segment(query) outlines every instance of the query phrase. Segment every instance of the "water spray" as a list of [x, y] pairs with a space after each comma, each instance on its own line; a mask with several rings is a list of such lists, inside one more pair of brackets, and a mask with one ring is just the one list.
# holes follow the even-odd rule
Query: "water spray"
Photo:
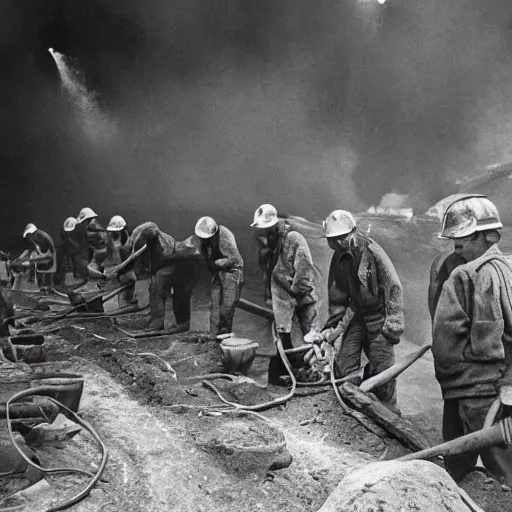
[[74, 106], [81, 125], [89, 139], [94, 142], [107, 141], [116, 133], [117, 129], [115, 125], [100, 108], [96, 100], [96, 95], [94, 91], [88, 90], [83, 81], [79, 72], [73, 68], [66, 56], [50, 47], [48, 50], [52, 56], [57, 66], [63, 89]]

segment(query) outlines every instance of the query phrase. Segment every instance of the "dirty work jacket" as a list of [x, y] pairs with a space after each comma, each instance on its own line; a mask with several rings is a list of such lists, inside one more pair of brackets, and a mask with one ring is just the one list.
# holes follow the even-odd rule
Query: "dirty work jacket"
[[[318, 299], [316, 289], [316, 273], [308, 244], [303, 235], [296, 231], [292, 231], [287, 223], [279, 221], [279, 230], [280, 240], [273, 256], [270, 284], [272, 299], [272, 306], [277, 328], [281, 328], [285, 332], [291, 332], [293, 316], [297, 307], [309, 304], [315, 304]], [[318, 330], [320, 326], [313, 326]]]
[[203, 242], [201, 245], [201, 251], [205, 258], [208, 267], [213, 275], [221, 271], [229, 272], [237, 270], [243, 272], [244, 263], [237, 246], [235, 237], [229, 229], [219, 224], [219, 231], [212, 237], [211, 242], [207, 244]]
[[331, 261], [328, 284], [329, 294], [329, 318], [325, 327], [334, 327], [343, 316], [345, 309], [349, 306], [356, 314], [364, 318], [365, 316], [384, 317], [381, 332], [391, 343], [398, 343], [404, 328], [403, 297], [403, 290], [400, 280], [393, 264], [383, 249], [372, 239], [356, 232], [355, 245], [350, 253], [335, 252]]
[[502, 383], [512, 384], [512, 375], [504, 375], [512, 360], [512, 258], [503, 254], [495, 244], [480, 257], [455, 269], [443, 287], [434, 317], [432, 350], [434, 357], [436, 377], [441, 387], [445, 399], [496, 395]]
[[454, 269], [461, 265], [466, 263], [466, 260], [456, 252], [442, 252], [432, 262], [430, 273], [430, 279], [428, 293], [428, 304], [431, 318], [433, 321], [435, 311], [444, 282], [448, 279]]

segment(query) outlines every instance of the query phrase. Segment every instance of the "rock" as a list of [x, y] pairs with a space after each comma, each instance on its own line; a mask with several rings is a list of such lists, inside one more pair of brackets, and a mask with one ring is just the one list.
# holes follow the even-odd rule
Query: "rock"
[[512, 488], [507, 485], [502, 485], [501, 488], [503, 492], [510, 492]]
[[318, 512], [370, 512], [374, 511], [385, 512], [429, 511], [434, 512], [468, 512], [469, 510], [460, 497], [457, 486], [450, 476], [441, 468], [430, 462], [418, 460], [408, 462], [388, 461], [372, 463], [348, 474], [338, 485]]
[[223, 465], [225, 469], [245, 478], [256, 475], [262, 478], [271, 469], [275, 470], [287, 467], [291, 464], [292, 458], [286, 447], [286, 443], [283, 433], [276, 426], [260, 421], [251, 422], [229, 421], [223, 423], [218, 427], [201, 434], [196, 440], [200, 447], [215, 457], [217, 462]]

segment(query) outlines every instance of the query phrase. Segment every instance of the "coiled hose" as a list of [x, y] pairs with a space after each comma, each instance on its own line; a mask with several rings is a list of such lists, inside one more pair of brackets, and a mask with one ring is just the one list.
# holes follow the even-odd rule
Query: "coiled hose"
[[108, 459], [108, 450], [102, 440], [93, 427], [64, 405], [51, 397], [46, 397], [73, 417], [75, 421], [89, 432], [100, 445], [102, 453], [102, 458], [99, 466], [95, 474], [76, 468], [44, 468], [33, 462], [18, 446], [14, 438], [11, 422], [10, 413], [10, 408], [11, 404], [21, 398], [36, 395], [50, 391], [55, 391], [50, 387], [43, 386], [34, 388], [23, 390], [10, 397], [6, 404], [6, 421], [9, 435], [14, 446], [23, 459], [31, 466], [38, 470], [48, 474], [70, 472], [82, 474], [92, 477], [90, 481], [84, 489], [70, 499], [57, 505], [54, 505], [44, 510], [44, 512], [54, 512], [67, 509], [78, 502], [87, 497], [102, 475]]

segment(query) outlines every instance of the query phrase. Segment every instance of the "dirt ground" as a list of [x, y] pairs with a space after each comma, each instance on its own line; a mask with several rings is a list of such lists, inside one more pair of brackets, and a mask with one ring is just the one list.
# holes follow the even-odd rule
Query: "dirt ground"
[[[223, 459], [200, 448], [196, 441], [199, 436], [233, 420], [233, 415], [211, 417], [199, 414], [199, 409], [175, 413], [168, 406], [182, 404], [197, 406], [220, 404], [217, 396], [193, 376], [223, 371], [217, 342], [210, 341], [200, 332], [137, 340], [129, 339], [107, 320], [69, 322], [56, 334], [47, 336], [48, 362], [42, 367], [82, 374], [86, 382], [80, 409], [82, 417], [95, 427], [109, 449], [109, 461], [102, 480], [87, 499], [72, 509], [79, 511], [149, 510], [204, 511], [260, 510], [289, 512], [317, 510], [346, 472], [374, 460], [386, 452], [386, 457], [395, 457], [407, 451], [392, 439], [382, 439], [370, 433], [354, 420], [343, 416], [331, 392], [295, 398], [285, 405], [262, 413], [283, 430], [293, 461], [290, 467], [247, 476], [233, 472]], [[38, 450], [43, 465], [73, 465], [89, 469], [97, 467], [99, 452], [93, 439], [84, 431], [63, 446]], [[508, 511], [511, 497], [508, 488], [480, 473], [474, 473], [462, 486], [488, 512]], [[35, 501], [40, 507], [76, 493], [88, 480], [83, 476], [57, 475], [48, 478], [49, 485], [26, 502], [26, 510], [33, 510]], [[287, 389], [270, 386], [266, 388], [231, 386], [224, 380], [213, 381], [228, 399], [248, 404], [260, 403], [285, 393]], [[140, 326], [144, 320], [143, 314], [119, 321], [125, 329]], [[176, 370], [177, 380], [154, 356], [137, 356], [142, 352], [158, 354]], [[7, 495], [26, 485], [27, 481], [10, 479], [10, 485], [2, 489]], [[253, 426], [262, 420], [258, 418], [236, 416], [238, 420]], [[3, 506], [21, 503], [7, 500]], [[263, 357], [258, 366], [266, 366]]]

